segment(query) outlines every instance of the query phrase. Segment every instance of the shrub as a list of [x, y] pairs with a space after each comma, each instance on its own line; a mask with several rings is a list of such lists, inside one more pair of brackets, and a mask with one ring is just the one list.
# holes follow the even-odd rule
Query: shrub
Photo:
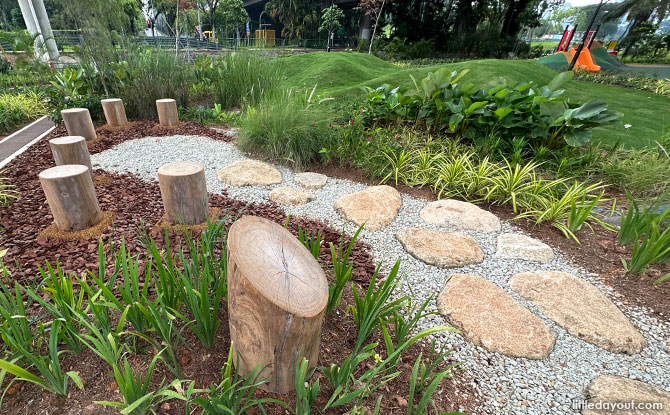
[[162, 50], [148, 49], [132, 49], [121, 57], [128, 64], [119, 69], [119, 97], [123, 99], [128, 117], [143, 119], [153, 119], [157, 117], [155, 100], [165, 98], [175, 99], [178, 107], [186, 107], [188, 103], [190, 85], [194, 79], [194, 75], [191, 66], [183, 60], [174, 56], [174, 53]]
[[253, 106], [259, 104], [265, 96], [271, 94], [277, 90], [280, 78], [278, 66], [266, 58], [246, 53], [233, 53], [226, 54], [223, 58], [213, 59], [203, 55], [197, 57], [195, 64], [197, 80], [206, 85], [211, 85], [216, 101], [224, 108]]
[[620, 149], [615, 151], [609, 157], [605, 157], [600, 168], [610, 183], [629, 193], [636, 198], [658, 198], [670, 200], [670, 158], [663, 148], [657, 151], [648, 149], [636, 150], [628, 150]]
[[295, 90], [286, 90], [271, 96], [265, 100], [256, 108], [250, 108], [246, 116], [242, 121], [242, 133], [238, 143], [243, 150], [260, 154], [270, 159], [299, 168], [317, 159], [322, 148], [329, 147], [334, 139], [335, 131], [329, 124], [329, 115], [317, 105], [311, 104], [308, 97], [299, 93]]
[[47, 114], [48, 110], [42, 96], [32, 92], [27, 93], [11, 94], [4, 93], [0, 94], [0, 133], [5, 132], [9, 132], [16, 127], [29, 122], [43, 115]]

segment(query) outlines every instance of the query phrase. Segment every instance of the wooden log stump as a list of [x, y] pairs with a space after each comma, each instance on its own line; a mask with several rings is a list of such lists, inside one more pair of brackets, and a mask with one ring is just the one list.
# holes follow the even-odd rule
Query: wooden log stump
[[101, 104], [104, 112], [108, 127], [121, 127], [126, 126], [128, 122], [122, 100], [117, 98], [113, 98], [109, 99], [105, 99], [101, 100]]
[[83, 165], [61, 165], [42, 171], [38, 176], [56, 225], [61, 231], [76, 231], [90, 227], [101, 221], [103, 217], [99, 207], [92, 179], [87, 166]]
[[61, 113], [68, 135], [73, 136], [82, 136], [88, 141], [95, 140], [97, 137], [93, 123], [88, 109], [84, 108], [73, 108], [62, 110]]
[[163, 203], [169, 222], [173, 224], [196, 225], [207, 221], [207, 214], [208, 196], [204, 168], [201, 164], [192, 162], [175, 162], [161, 166], [158, 170], [159, 186]]
[[179, 122], [177, 108], [175, 99], [160, 99], [156, 100], [157, 112], [158, 112], [159, 124], [164, 127], [168, 127], [177, 126]]
[[324, 272], [311, 254], [291, 233], [279, 224], [259, 217], [246, 216], [233, 223], [228, 236], [228, 306], [230, 333], [236, 354], [235, 360], [238, 370], [244, 377], [259, 365], [268, 367], [262, 372], [262, 377], [271, 380], [262, 387], [270, 391], [286, 394], [294, 389], [295, 367], [304, 357], [308, 359], [310, 367], [317, 366], [321, 329], [328, 299], [328, 284]]
[[92, 166], [90, 156], [85, 138], [80, 136], [66, 136], [64, 137], [60, 137], [49, 140], [49, 143], [54, 159], [56, 165], [83, 165], [87, 166], [91, 175], [91, 178], [93, 178]]

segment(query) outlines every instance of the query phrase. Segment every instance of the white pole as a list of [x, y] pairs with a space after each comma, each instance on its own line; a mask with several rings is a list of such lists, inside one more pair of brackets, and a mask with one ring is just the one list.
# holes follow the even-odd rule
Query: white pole
[[39, 56], [43, 44], [38, 26], [32, 9], [32, 5], [30, 0], [19, 0], [18, 2], [23, 16], [26, 27], [30, 35], [35, 38], [34, 44], [35, 50], [35, 55]]
[[50, 23], [43, 0], [32, 0], [33, 9], [36, 16], [36, 20], [45, 44], [50, 61], [60, 64], [60, 58], [56, 43], [51, 28]]

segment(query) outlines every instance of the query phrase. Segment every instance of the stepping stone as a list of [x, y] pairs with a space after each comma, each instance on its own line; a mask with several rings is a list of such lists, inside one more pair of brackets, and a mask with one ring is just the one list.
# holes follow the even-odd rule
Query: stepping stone
[[437, 299], [438, 309], [455, 328], [459, 329], [467, 340], [492, 352], [500, 353], [507, 356], [534, 359], [542, 359], [547, 357], [551, 351], [555, 342], [555, 337], [546, 324], [495, 284], [483, 278], [467, 274], [452, 274], [446, 286]]
[[308, 189], [317, 189], [321, 188], [326, 184], [328, 177], [322, 174], [311, 172], [305, 172], [303, 173], [299, 173], [294, 176], [294, 180], [297, 185], [303, 188]]
[[[605, 375], [596, 378], [591, 381], [587, 387], [585, 394], [588, 402], [594, 405], [609, 403], [619, 403], [624, 409], [619, 410], [618, 408], [613, 411], [609, 409], [590, 409], [586, 408], [582, 410], [582, 415], [602, 415], [606, 414], [617, 415], [665, 415], [670, 414], [670, 392], [665, 391], [643, 382], [622, 377], [610, 375]], [[663, 407], [661, 409], [629, 409], [632, 401], [638, 404], [655, 404]]]
[[550, 262], [554, 257], [554, 252], [550, 246], [536, 239], [520, 234], [508, 233], [504, 233], [498, 236], [496, 257], [504, 258], [519, 259], [544, 263]]
[[628, 319], [598, 288], [586, 281], [567, 273], [552, 271], [535, 271], [516, 274], [509, 281], [510, 287], [522, 296], [530, 301], [545, 315], [553, 320], [571, 334], [586, 341], [611, 352], [632, 354], [640, 352], [646, 345], [646, 341]]
[[265, 163], [254, 160], [245, 160], [236, 162], [225, 167], [217, 173], [217, 179], [231, 186], [236, 186], [236, 187], [257, 185], [262, 186], [281, 183], [282, 179], [281, 174], [277, 169]]
[[409, 228], [396, 233], [396, 237], [408, 253], [420, 260], [429, 264], [445, 268], [462, 266], [480, 263], [484, 260], [484, 255], [478, 243], [472, 238], [462, 233], [418, 228]]
[[270, 192], [269, 199], [279, 204], [286, 205], [299, 205], [307, 203], [314, 200], [315, 198], [312, 194], [288, 187], [281, 187], [277, 188]]
[[338, 214], [358, 225], [365, 223], [365, 229], [372, 230], [378, 230], [392, 223], [396, 218], [399, 210], [402, 205], [402, 200], [397, 190], [392, 187], [385, 185], [380, 186], [373, 186], [361, 191], [343, 196], [335, 202], [334, 208]]
[[451, 227], [460, 230], [469, 230], [487, 232], [499, 232], [501, 228], [500, 220], [492, 213], [482, 209], [471, 203], [450, 199], [431, 202], [420, 211], [420, 216], [426, 223], [434, 225]]

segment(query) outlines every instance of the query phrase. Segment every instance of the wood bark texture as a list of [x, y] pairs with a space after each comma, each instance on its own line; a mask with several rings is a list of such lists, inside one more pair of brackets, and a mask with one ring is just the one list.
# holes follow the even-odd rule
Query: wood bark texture
[[234, 360], [240, 373], [245, 376], [257, 367], [266, 367], [261, 376], [270, 380], [264, 384], [264, 389], [283, 394], [294, 391], [295, 367], [304, 357], [308, 359], [310, 367], [317, 366], [321, 329], [328, 299], [328, 285], [326, 277], [319, 264], [299, 240], [282, 226], [269, 220], [251, 216], [245, 216], [235, 222], [230, 229], [228, 239], [228, 305], [230, 333], [236, 355]]
[[156, 101], [157, 110], [160, 125], [169, 127], [173, 126], [177, 126], [179, 122], [177, 108], [175, 99], [160, 99]]
[[73, 136], [83, 136], [88, 142], [97, 138], [97, 137], [93, 123], [88, 109], [84, 108], [73, 108], [62, 110], [61, 113], [68, 135]]
[[186, 162], [175, 162], [161, 166], [158, 170], [159, 185], [164, 207], [170, 223], [175, 224], [193, 225], [206, 222], [208, 209], [208, 196], [204, 168], [200, 163]]
[[108, 126], [113, 127], [120, 127], [124, 126], [128, 124], [128, 122], [122, 100], [117, 98], [113, 98], [111, 99], [105, 99], [101, 100], [101, 104], [103, 109]]
[[39, 175], [40, 182], [44, 192], [56, 225], [61, 231], [75, 231], [85, 229], [98, 223], [103, 217], [99, 207], [92, 179], [88, 167], [84, 165], [61, 165], [42, 171]]
[[50, 140], [49, 143], [54, 159], [56, 165], [83, 165], [87, 166], [91, 175], [91, 178], [93, 178], [92, 164], [91, 163], [90, 154], [84, 137], [80, 136], [65, 136], [56, 138]]

